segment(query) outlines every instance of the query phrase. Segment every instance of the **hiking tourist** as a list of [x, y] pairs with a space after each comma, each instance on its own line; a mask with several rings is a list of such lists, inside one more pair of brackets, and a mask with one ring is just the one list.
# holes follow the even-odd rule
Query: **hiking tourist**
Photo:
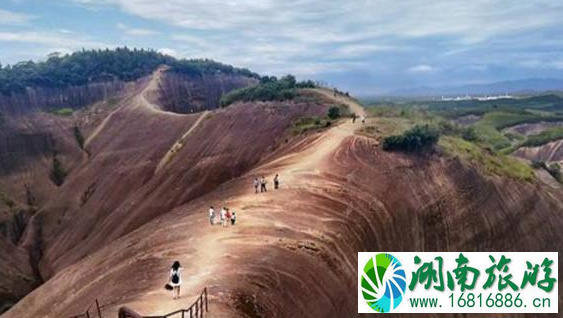
[[352, 123], [356, 123], [355, 122], [357, 118], [357, 116], [354, 112], [352, 115]]
[[224, 223], [226, 215], [226, 209], [227, 208], [223, 207], [220, 212], [220, 221], [221, 225], [225, 226], [224, 225]]
[[260, 192], [267, 192], [267, 190], [266, 186], [267, 182], [264, 176], [261, 177], [260, 186], [261, 184]]
[[233, 209], [231, 220], [231, 225], [233, 225], [234, 226], [236, 222], [236, 213]]
[[228, 208], [227, 207], [225, 215], [225, 219], [224, 226], [227, 227], [231, 221], [231, 214]]
[[273, 180], [274, 182], [274, 187], [275, 189], [279, 189], [279, 174], [276, 174]]
[[209, 210], [209, 220], [211, 225], [214, 225], [215, 211], [213, 206], [211, 206]]
[[255, 177], [253, 183], [255, 189], [255, 193], [258, 193], [258, 188], [260, 184], [260, 182], [258, 178], [259, 177]]
[[180, 287], [182, 283], [181, 274], [182, 268], [179, 261], [175, 261], [172, 266], [171, 268], [170, 275], [170, 284], [173, 288], [173, 299], [179, 299], [180, 297]]

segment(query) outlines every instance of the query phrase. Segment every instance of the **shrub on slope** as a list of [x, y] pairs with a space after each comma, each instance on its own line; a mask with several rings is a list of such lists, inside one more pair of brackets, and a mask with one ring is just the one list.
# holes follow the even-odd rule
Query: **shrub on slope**
[[417, 125], [400, 135], [394, 135], [384, 138], [382, 146], [384, 150], [391, 151], [421, 152], [425, 150], [433, 148], [439, 139], [439, 132], [427, 125]]
[[235, 90], [223, 96], [220, 102], [221, 107], [225, 107], [233, 103], [240, 101], [271, 101], [292, 100], [297, 94], [297, 88], [313, 88], [317, 86], [311, 81], [297, 82], [294, 76], [290, 75], [287, 75], [279, 79], [275, 77], [263, 77], [258, 85]]

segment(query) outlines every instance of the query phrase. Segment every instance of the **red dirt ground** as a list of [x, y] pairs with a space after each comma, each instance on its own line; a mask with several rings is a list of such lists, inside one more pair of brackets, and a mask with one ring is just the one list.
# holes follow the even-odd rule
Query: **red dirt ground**
[[[561, 251], [563, 240], [563, 191], [538, 182], [526, 183], [498, 177], [484, 177], [478, 170], [455, 159], [440, 156], [418, 157], [380, 151], [375, 140], [355, 134], [361, 124], [346, 119], [329, 129], [305, 136], [295, 137], [287, 133], [291, 123], [298, 117], [324, 114], [330, 104], [346, 102], [357, 115], [364, 112], [355, 101], [339, 96], [335, 101], [330, 91], [318, 91], [323, 98], [312, 102], [239, 104], [205, 114], [181, 115], [166, 113], [142, 97], [159, 76], [155, 76], [140, 92], [125, 99], [90, 139], [86, 148], [90, 152], [40, 214], [46, 247], [40, 268], [47, 281], [1, 317], [64, 317], [82, 312], [97, 298], [107, 305], [106, 317], [115, 317], [118, 307], [125, 305], [145, 315], [164, 314], [189, 305], [206, 286], [210, 294], [210, 317], [356, 317], [357, 251]], [[226, 228], [208, 225], [207, 214], [208, 205], [227, 206], [237, 211], [238, 225]], [[172, 295], [163, 289], [173, 260], [179, 260], [184, 268], [181, 300], [172, 301]], [[251, 180], [260, 174], [269, 177], [270, 191], [255, 195]], [[281, 190], [271, 190], [271, 179], [278, 172], [282, 178]], [[81, 204], [80, 198], [93, 184], [95, 189], [85, 204]]]

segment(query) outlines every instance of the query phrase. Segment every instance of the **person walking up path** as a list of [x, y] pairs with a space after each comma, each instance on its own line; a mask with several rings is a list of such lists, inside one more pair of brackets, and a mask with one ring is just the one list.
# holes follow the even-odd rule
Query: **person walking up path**
[[220, 221], [222, 226], [225, 226], [226, 210], [226, 209], [227, 208], [223, 207], [220, 212]]
[[261, 187], [260, 190], [261, 194], [263, 192], [267, 192], [267, 190], [266, 186], [267, 182], [264, 176], [262, 176], [260, 183]]
[[214, 225], [215, 211], [213, 206], [211, 206], [209, 210], [209, 220], [211, 225]]
[[259, 181], [258, 177], [255, 177], [253, 183], [255, 189], [255, 193], [258, 193], [258, 189], [260, 185], [260, 181]]
[[280, 180], [279, 179], [279, 174], [276, 174], [273, 180], [274, 182], [274, 189], [277, 189], [275, 190], [279, 189]]
[[224, 226], [227, 227], [228, 227], [230, 222], [231, 222], [231, 214], [228, 208], [226, 210], [225, 217], [225, 221]]
[[179, 261], [175, 261], [172, 266], [170, 272], [170, 284], [173, 288], [172, 293], [173, 291], [173, 299], [175, 300], [180, 298], [180, 287], [182, 283], [181, 274], [182, 268]]
[[231, 220], [231, 225], [233, 225], [234, 226], [236, 222], [236, 213], [233, 209]]

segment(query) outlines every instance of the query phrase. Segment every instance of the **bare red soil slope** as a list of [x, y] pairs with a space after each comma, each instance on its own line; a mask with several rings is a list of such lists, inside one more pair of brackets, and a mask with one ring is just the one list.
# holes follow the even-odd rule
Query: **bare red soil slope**
[[[72, 116], [59, 116], [43, 110], [36, 103], [44, 102], [48, 110], [52, 96], [45, 94], [45, 100], [39, 98], [28, 107], [12, 111], [11, 107], [25, 102], [29, 96], [19, 100], [17, 95], [10, 97], [11, 104], [2, 103], [0, 125], [0, 235], [2, 255], [14, 255], [14, 259], [1, 258], [2, 278], [0, 282], [0, 307], [9, 306], [29, 292], [55, 271], [59, 261], [49, 259], [57, 258], [82, 241], [93, 240], [94, 228], [123, 203], [134, 196], [146, 182], [154, 176], [154, 166], [182, 134], [194, 124], [201, 114], [182, 115], [162, 110], [151, 102], [162, 95], [162, 81], [173, 76], [160, 69], [155, 76], [121, 85], [122, 90], [108, 99], [77, 111]], [[153, 209], [146, 217], [141, 217], [149, 207], [142, 207], [130, 225], [116, 229], [112, 236], [104, 237], [102, 241], [111, 239], [150, 219], [150, 213], [159, 214]], [[68, 175], [63, 185], [59, 187], [52, 180], [53, 159], [56, 155]], [[253, 79], [230, 77], [238, 82], [216, 88], [212, 82], [208, 88], [216, 92], [225, 91], [252, 83]], [[176, 192], [189, 197], [200, 185], [193, 183], [191, 187], [175, 188]], [[65, 258], [61, 267], [71, 263], [85, 255], [77, 252]], [[220, 93], [216, 94], [207, 104], [212, 108], [218, 107]], [[86, 141], [82, 150], [75, 134], [75, 126]], [[85, 248], [92, 252], [97, 246], [85, 244]], [[91, 96], [98, 94], [96, 89], [84, 94]], [[124, 213], [133, 208], [138, 206], [124, 207]], [[191, 101], [198, 106], [198, 96]], [[74, 88], [70, 88], [68, 94], [75, 94]]]
[[525, 159], [532, 160], [550, 162], [558, 162], [563, 163], [563, 140], [552, 141], [541, 146], [533, 147], [522, 147], [516, 150], [514, 153], [517, 156]]
[[[563, 240], [563, 191], [537, 182], [526, 183], [505, 178], [484, 176], [478, 169], [457, 159], [437, 154], [425, 157], [383, 152], [374, 140], [354, 133], [360, 124], [346, 120], [328, 129], [302, 137], [289, 134], [291, 123], [300, 116], [323, 115], [330, 104], [345, 103], [360, 116], [364, 111], [353, 100], [320, 90], [292, 102], [236, 104], [224, 109], [190, 115], [173, 114], [162, 110], [154, 91], [158, 75], [125, 100], [89, 134], [86, 150], [89, 154], [35, 218], [40, 226], [44, 247], [39, 270], [46, 281], [1, 317], [64, 317], [81, 312], [97, 298], [107, 305], [104, 314], [114, 318], [119, 307], [126, 305], [145, 315], [164, 314], [189, 305], [205, 286], [209, 289], [211, 317], [356, 317], [356, 252], [362, 251], [561, 251]], [[171, 263], [178, 259], [185, 269], [182, 300], [176, 301], [163, 289]], [[208, 225], [207, 212], [209, 205], [226, 206], [237, 211], [238, 225], [227, 228]], [[253, 177], [263, 175], [270, 177], [279, 172], [282, 179], [281, 189], [255, 195], [251, 182]]]

